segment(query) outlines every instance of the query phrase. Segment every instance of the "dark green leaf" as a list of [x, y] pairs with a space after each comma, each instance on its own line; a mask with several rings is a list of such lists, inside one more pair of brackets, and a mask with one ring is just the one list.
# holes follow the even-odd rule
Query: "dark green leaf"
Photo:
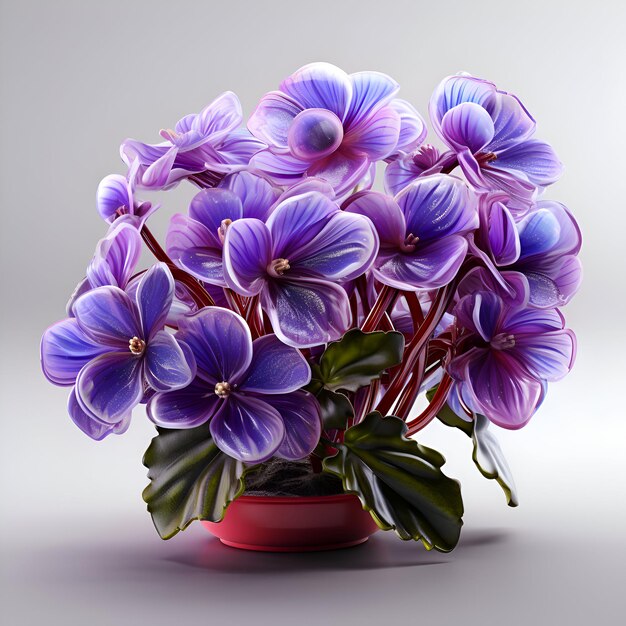
[[323, 461], [324, 469], [340, 477], [345, 491], [356, 494], [360, 499], [364, 508], [370, 512], [380, 527], [387, 530], [392, 529], [404, 540], [412, 539], [421, 540], [427, 549], [435, 548], [441, 551], [451, 551], [458, 542], [462, 521], [463, 507], [459, 483], [443, 474], [440, 468], [445, 461], [442, 455], [404, 436], [407, 430], [406, 424], [398, 418], [391, 416], [383, 418], [378, 412], [372, 412], [362, 422], [346, 431], [344, 441], [336, 455]]
[[490, 422], [485, 416], [477, 414], [474, 421], [473, 438], [474, 446], [472, 458], [480, 471], [486, 478], [496, 480], [504, 492], [509, 506], [516, 507], [519, 503], [515, 483], [508, 464], [497, 440], [493, 434], [488, 428]]
[[208, 424], [190, 429], [170, 430], [158, 428], [158, 435], [153, 439], [144, 456], [143, 463], [149, 469], [148, 477], [151, 481], [142, 494], [157, 530], [163, 539], [168, 539], [187, 527], [193, 520], [221, 521], [227, 505], [244, 491], [243, 477], [246, 469], [243, 463], [228, 456], [218, 449], [211, 437]]
[[316, 397], [320, 405], [324, 428], [325, 430], [336, 429], [344, 430], [347, 426], [348, 420], [354, 417], [354, 410], [350, 401], [344, 394], [333, 392], [323, 388], [318, 393]]
[[369, 385], [371, 381], [379, 378], [383, 371], [401, 362], [404, 348], [404, 336], [398, 332], [386, 332], [380, 331], [365, 333], [356, 328], [347, 332], [341, 340], [330, 343], [320, 360], [320, 373], [321, 381], [328, 390], [335, 391], [339, 389], [355, 391], [364, 386]]

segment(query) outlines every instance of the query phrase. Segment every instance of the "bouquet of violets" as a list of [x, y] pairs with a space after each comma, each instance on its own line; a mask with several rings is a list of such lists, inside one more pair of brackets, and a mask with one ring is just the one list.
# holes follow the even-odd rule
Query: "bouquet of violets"
[[[445, 78], [435, 90], [429, 108], [431, 124], [444, 148], [426, 143], [426, 124], [413, 105], [397, 97], [399, 85], [379, 72], [347, 73], [325, 62], [302, 67], [261, 99], [244, 129], [238, 97], [227, 91], [197, 114], [186, 115], [154, 145], [127, 138], [120, 147], [127, 174], [105, 176], [97, 190], [97, 210], [109, 227], [67, 306], [67, 317], [46, 330], [41, 343], [42, 370], [52, 383], [69, 387], [68, 413], [78, 428], [95, 440], [127, 431], [133, 410], [142, 403], [158, 432], [144, 456], [150, 482], [143, 495], [160, 536], [168, 539], [196, 519], [219, 523], [230, 503], [256, 485], [282, 495], [315, 495], [315, 489], [356, 495], [380, 527], [446, 552], [459, 540], [463, 509], [459, 484], [442, 472], [444, 457], [411, 438], [435, 418], [473, 438], [473, 458], [483, 475], [499, 481], [511, 506], [518, 504], [514, 484], [490, 425], [513, 430], [525, 426], [543, 401], [548, 382], [562, 378], [572, 366], [576, 343], [560, 311], [579, 288], [581, 234], [571, 213], [560, 203], [542, 198], [544, 189], [560, 178], [562, 166], [550, 145], [534, 137], [536, 123], [517, 97], [467, 73]], [[142, 191], [166, 191], [186, 181], [199, 188], [186, 213], [172, 215], [163, 247], [146, 223], [158, 206], [142, 199]], [[142, 243], [155, 256], [155, 265], [137, 272]], [[379, 163], [384, 164], [384, 192], [372, 190]], [[281, 472], [288, 474], [292, 492], [279, 482]]]

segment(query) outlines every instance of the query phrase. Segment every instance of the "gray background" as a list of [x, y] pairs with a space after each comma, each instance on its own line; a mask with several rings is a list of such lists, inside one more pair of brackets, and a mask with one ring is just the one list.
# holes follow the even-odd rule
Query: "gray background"
[[[1, 340], [0, 408], [1, 558], [0, 614], [7, 625], [54, 624], [285, 623], [390, 623], [405, 617], [416, 623], [515, 624], [623, 624], [623, 591], [626, 538], [624, 369], [626, 294], [624, 289], [626, 208], [623, 146], [626, 138], [624, 5], [622, 1], [568, 2], [327, 2], [151, 2], [1, 2], [0, 73]], [[229, 550], [210, 540], [198, 524], [168, 543], [157, 538], [139, 495], [147, 480], [140, 459], [154, 430], [139, 410], [127, 435], [96, 443], [83, 436], [65, 416], [66, 391], [47, 384], [38, 367], [38, 341], [43, 328], [64, 315], [64, 305], [105, 229], [93, 207], [96, 184], [107, 173], [123, 171], [117, 145], [127, 136], [155, 142], [158, 129], [201, 107], [227, 88], [237, 92], [248, 115], [260, 96], [299, 66], [315, 60], [328, 60], [351, 72], [371, 68], [391, 74], [402, 84], [401, 94], [426, 114], [429, 95], [442, 77], [465, 69], [519, 95], [538, 121], [538, 136], [552, 142], [566, 165], [566, 175], [547, 194], [572, 208], [584, 230], [585, 285], [566, 313], [581, 342], [577, 366], [566, 380], [553, 385], [541, 411], [522, 432], [498, 432], [518, 483], [521, 507], [509, 510], [497, 485], [482, 478], [471, 463], [469, 443], [463, 435], [432, 425], [419, 439], [446, 454], [448, 472], [463, 482], [466, 509], [464, 533], [458, 549], [450, 555], [434, 554], [381, 533], [361, 548], [320, 555], [258, 555]], [[184, 187], [165, 197], [154, 229], [162, 235], [170, 213], [184, 210], [194, 190]]]

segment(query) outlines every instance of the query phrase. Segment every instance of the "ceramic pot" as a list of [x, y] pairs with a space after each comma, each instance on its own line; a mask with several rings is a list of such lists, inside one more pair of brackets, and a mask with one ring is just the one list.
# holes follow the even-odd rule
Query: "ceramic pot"
[[236, 548], [259, 551], [294, 552], [329, 550], [354, 546], [365, 542], [378, 528], [370, 514], [362, 509], [357, 496], [342, 494], [330, 496], [298, 497], [242, 496], [230, 504], [222, 521], [218, 523], [202, 522], [205, 527], [224, 544]]

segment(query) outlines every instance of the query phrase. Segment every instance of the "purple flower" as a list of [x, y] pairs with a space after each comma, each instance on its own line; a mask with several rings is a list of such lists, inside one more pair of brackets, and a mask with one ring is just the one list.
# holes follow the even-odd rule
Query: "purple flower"
[[226, 287], [222, 265], [222, 250], [225, 233], [229, 224], [243, 218], [253, 218], [265, 221], [280, 192], [265, 179], [249, 172], [239, 172], [229, 176], [216, 188], [202, 190], [193, 199], [190, 205], [188, 216], [177, 214], [172, 217], [166, 239], [167, 252], [175, 263], [198, 279], [214, 285]]
[[222, 174], [234, 171], [247, 165], [252, 155], [266, 146], [243, 129], [238, 129], [242, 119], [241, 107], [237, 96], [231, 92], [226, 92], [198, 113], [187, 115], [177, 122], [174, 129], [161, 130], [160, 135], [166, 140], [159, 144], [147, 144], [131, 139], [124, 140], [121, 147], [121, 156], [130, 168], [137, 159], [138, 163], [137, 181], [140, 186], [150, 189], [160, 189], [172, 187], [185, 177], [192, 176], [213, 185]]
[[400, 86], [388, 76], [377, 72], [361, 72], [349, 75], [329, 63], [313, 63], [303, 67], [281, 83], [279, 91], [271, 92], [264, 96], [248, 123], [248, 128], [258, 138], [268, 144], [268, 148], [256, 154], [252, 160], [253, 166], [268, 173], [280, 184], [288, 184], [308, 175], [322, 178], [330, 182], [339, 197], [365, 177], [372, 163], [395, 152], [412, 148], [423, 139], [425, 132], [424, 122], [411, 105], [403, 101], [393, 101]]
[[509, 278], [512, 272], [523, 275], [528, 284], [530, 305], [541, 308], [551, 308], [564, 305], [569, 302], [580, 286], [582, 275], [581, 263], [577, 257], [582, 241], [581, 233], [575, 220], [565, 206], [556, 202], [544, 201], [537, 203], [525, 217], [516, 223], [505, 198], [485, 196], [481, 199], [479, 210], [481, 226], [475, 237], [474, 251], [492, 272], [501, 289], [510, 293], [512, 286], [502, 274], [506, 272]]
[[514, 429], [524, 426], [532, 416], [543, 399], [546, 381], [555, 381], [566, 375], [573, 365], [576, 345], [575, 335], [570, 329], [564, 329], [564, 319], [557, 309], [537, 309], [507, 306], [498, 295], [488, 292], [479, 292], [463, 298], [454, 309], [458, 326], [462, 329], [457, 342], [457, 354], [446, 369], [457, 382], [457, 393], [470, 410], [484, 415], [493, 422], [505, 428]]
[[134, 225], [124, 221], [117, 221], [110, 227], [106, 236], [98, 242], [94, 255], [87, 269], [86, 276], [76, 287], [66, 307], [69, 316], [73, 316], [72, 307], [76, 299], [88, 291], [98, 287], [110, 285], [125, 290], [138, 263], [141, 253], [141, 237]]
[[365, 272], [375, 257], [378, 249], [378, 241], [371, 222], [366, 218], [341, 211], [336, 204], [323, 194], [313, 191], [290, 197], [280, 202], [270, 216], [266, 224], [257, 219], [242, 219], [234, 222], [227, 228], [224, 247], [224, 272], [226, 281], [231, 288], [245, 296], [260, 295], [260, 304], [267, 314], [278, 337], [287, 344], [298, 347], [310, 347], [338, 339], [350, 327], [351, 315], [348, 297], [345, 290], [336, 282], [350, 280]]
[[551, 147], [547, 143], [531, 138], [535, 130], [535, 121], [514, 95], [498, 90], [494, 84], [468, 75], [458, 75], [445, 78], [433, 94], [430, 105], [430, 114], [435, 130], [446, 144], [457, 154], [458, 161], [469, 181], [477, 188], [487, 190], [503, 190], [513, 199], [518, 210], [522, 212], [530, 205], [537, 191], [557, 180], [562, 172], [562, 165]]
[[217, 446], [228, 455], [248, 463], [259, 463], [275, 455], [287, 459], [300, 459], [309, 454], [317, 445], [321, 431], [321, 418], [318, 404], [312, 395], [299, 389], [311, 380], [310, 367], [299, 351], [283, 344], [273, 335], [267, 335], [253, 341], [247, 324], [240, 316], [228, 310], [216, 307], [206, 307], [193, 316], [183, 319], [176, 337], [192, 349], [197, 365], [197, 376], [188, 387], [172, 392], [155, 394], [148, 403], [148, 414], [155, 423], [166, 428], [191, 428], [210, 421], [210, 432]]
[[396, 195], [409, 184], [418, 178], [441, 172], [444, 167], [451, 162], [450, 158], [456, 158], [452, 152], [447, 152], [442, 156], [434, 146], [426, 144], [409, 153], [400, 155], [389, 163], [385, 171], [384, 180], [385, 189], [391, 195]]
[[474, 195], [464, 182], [452, 176], [437, 174], [416, 180], [404, 189], [395, 199], [377, 192], [364, 192], [353, 196], [346, 202], [346, 211], [361, 214], [371, 219], [378, 233], [380, 241], [380, 248], [372, 270], [376, 279], [385, 284], [403, 290], [428, 289], [438, 288], [450, 282], [459, 270], [468, 249], [466, 234], [478, 226], [478, 217]]
[[146, 390], [166, 391], [188, 386], [195, 374], [195, 362], [189, 348], [163, 329], [174, 295], [174, 280], [165, 264], [156, 264], [142, 277], [134, 299], [118, 287], [106, 286], [96, 288], [79, 297], [73, 304], [74, 317], [59, 322], [48, 329], [44, 334], [41, 345], [42, 368], [49, 380], [57, 385], [74, 386], [70, 395], [68, 407], [71, 418], [81, 430], [95, 439], [101, 439], [111, 433], [122, 433], [128, 426], [132, 410], [142, 399]]

